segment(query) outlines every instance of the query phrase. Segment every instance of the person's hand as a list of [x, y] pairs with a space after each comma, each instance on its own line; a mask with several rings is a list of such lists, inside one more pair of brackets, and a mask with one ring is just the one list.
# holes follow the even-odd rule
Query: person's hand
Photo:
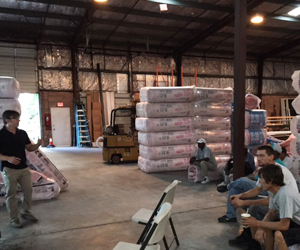
[[190, 164], [193, 164], [196, 159], [195, 157], [191, 157], [190, 160]]
[[237, 194], [239, 195], [232, 195], [231, 194], [230, 199], [231, 204], [235, 199], [239, 199], [241, 195], [242, 194]]
[[259, 229], [256, 231], [255, 238], [254, 236], [255, 240], [256, 240], [261, 244], [263, 244], [266, 238], [266, 233], [263, 229]]
[[13, 156], [9, 156], [11, 157], [8, 157], [7, 161], [12, 164], [14, 165], [18, 165], [20, 163], [21, 159]]
[[258, 227], [258, 223], [259, 221], [253, 217], [247, 218], [243, 218], [242, 216], [242, 225], [246, 227]]
[[40, 147], [42, 144], [42, 139], [38, 139], [37, 143]]
[[237, 207], [241, 207], [245, 206], [245, 201], [238, 198], [234, 198], [236, 199], [232, 200], [231, 204], [237, 208]]

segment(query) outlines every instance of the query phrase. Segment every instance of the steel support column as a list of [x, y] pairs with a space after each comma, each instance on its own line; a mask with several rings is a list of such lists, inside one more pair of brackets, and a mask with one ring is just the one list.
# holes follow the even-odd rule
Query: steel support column
[[176, 86], [181, 86], [182, 84], [182, 76], [181, 78], [182, 74], [182, 54], [176, 54], [174, 57], [176, 65], [176, 75], [177, 77]]
[[130, 52], [128, 55], [128, 93], [132, 94], [131, 95], [132, 97], [133, 93], [133, 81], [132, 66], [132, 55]]
[[264, 61], [263, 59], [259, 59], [258, 61], [258, 65], [257, 69], [258, 73], [258, 91], [257, 96], [261, 99], [262, 99], [262, 95], [263, 81], [263, 73]]
[[233, 147], [233, 176], [234, 180], [243, 176], [244, 176], [244, 149], [245, 117], [245, 87], [246, 55], [246, 31], [247, 9], [247, 0], [235, 0], [235, 25], [234, 30], [235, 34], [234, 39], [234, 101], [233, 124], [233, 141], [232, 139]]
[[100, 64], [98, 62], [97, 64], [97, 72], [98, 80], [99, 90], [101, 106], [102, 120], [102, 126], [104, 129], [105, 124], [104, 107], [103, 91], [102, 84], [102, 77], [100, 68]]
[[73, 92], [73, 96], [76, 101], [79, 101], [79, 93], [78, 76], [78, 65], [76, 57], [77, 53], [77, 50], [75, 46], [72, 46], [71, 49], [72, 68], [72, 78]]

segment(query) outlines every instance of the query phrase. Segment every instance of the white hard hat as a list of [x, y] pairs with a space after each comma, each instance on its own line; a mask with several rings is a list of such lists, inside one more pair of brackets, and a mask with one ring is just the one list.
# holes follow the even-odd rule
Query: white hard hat
[[202, 138], [198, 140], [197, 143], [202, 143], [206, 144], [206, 140]]

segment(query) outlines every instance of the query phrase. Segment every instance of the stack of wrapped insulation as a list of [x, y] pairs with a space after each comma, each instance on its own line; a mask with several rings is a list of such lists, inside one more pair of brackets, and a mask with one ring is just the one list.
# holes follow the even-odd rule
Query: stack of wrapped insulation
[[18, 99], [20, 92], [20, 87], [19, 83], [15, 78], [11, 77], [0, 76], [0, 115], [1, 119], [0, 120], [0, 124], [1, 128], [3, 127], [4, 123], [2, 117], [3, 112], [6, 110], [14, 110], [21, 114], [21, 106], [18, 100]]
[[195, 143], [196, 141], [195, 135], [192, 129], [192, 103], [194, 95], [194, 87], [146, 87], [141, 89], [140, 94], [141, 103], [138, 103], [136, 107], [136, 113], [138, 117], [136, 120], [136, 128], [138, 131], [139, 150], [140, 156], [138, 160], [138, 167], [145, 172], [158, 172], [184, 170], [188, 170], [190, 157], [195, 155], [197, 148]]
[[[218, 165], [217, 171], [208, 171], [208, 178], [213, 181], [221, 179], [221, 171], [230, 158], [231, 150], [231, 120], [233, 91], [232, 89], [208, 88], [197, 87], [195, 91], [193, 110], [193, 126], [196, 138], [196, 141], [201, 138], [206, 139], [206, 146], [210, 148], [214, 154]], [[190, 181], [197, 182], [201, 180], [204, 176], [199, 175], [200, 171], [194, 166], [190, 166], [188, 175]]]

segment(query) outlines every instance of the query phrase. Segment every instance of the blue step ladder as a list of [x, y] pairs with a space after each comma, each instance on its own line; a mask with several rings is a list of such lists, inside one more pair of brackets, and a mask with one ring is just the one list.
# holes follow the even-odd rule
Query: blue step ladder
[[89, 129], [88, 121], [86, 117], [86, 114], [84, 104], [80, 103], [79, 102], [76, 106], [75, 110], [76, 130], [77, 147], [92, 147], [92, 144], [90, 136]]

